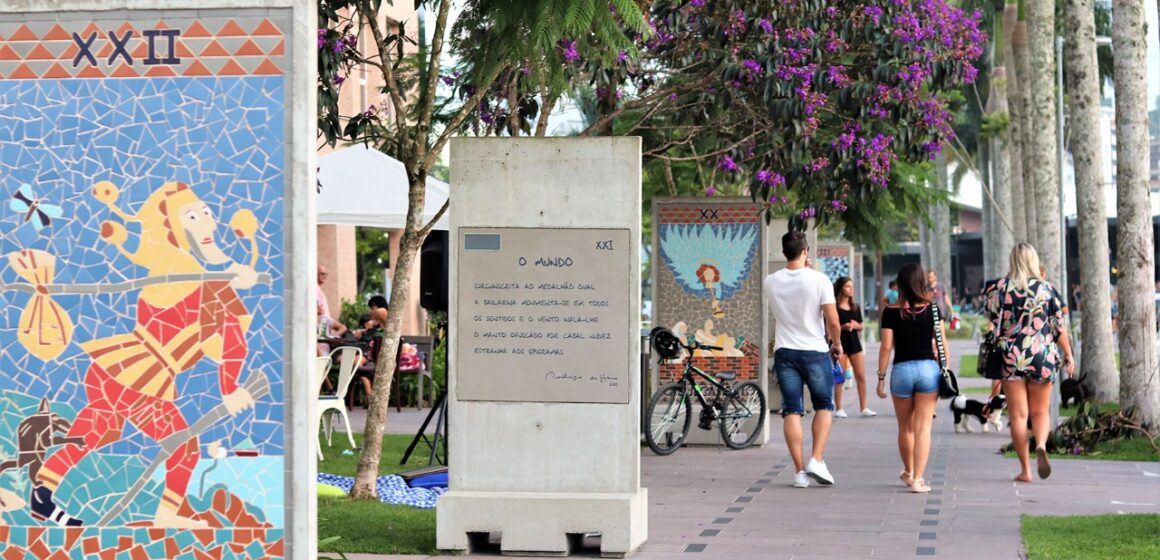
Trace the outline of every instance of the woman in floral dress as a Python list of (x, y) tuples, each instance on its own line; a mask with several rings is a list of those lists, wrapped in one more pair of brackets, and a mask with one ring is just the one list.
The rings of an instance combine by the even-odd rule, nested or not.
[(1039, 258), (1034, 248), (1028, 243), (1018, 243), (1010, 253), (1010, 272), (989, 288), (986, 297), (985, 309), (999, 337), (999, 349), (1004, 357), (1002, 386), (1006, 396), (1013, 444), (1020, 461), (1021, 471), (1014, 480), (1024, 482), (1032, 481), (1030, 465), (1027, 424), (1029, 415), (1035, 437), (1038, 475), (1044, 479), (1051, 475), (1051, 469), (1045, 446), (1051, 428), (1049, 410), (1052, 388), (1057, 372), (1062, 371), (1070, 377), (1075, 369), (1071, 346), (1067, 333), (1067, 317), (1057, 291), (1041, 277)]

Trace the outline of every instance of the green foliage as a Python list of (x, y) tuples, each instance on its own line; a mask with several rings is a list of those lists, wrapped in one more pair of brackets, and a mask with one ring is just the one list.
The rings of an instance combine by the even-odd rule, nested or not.
[(1000, 111), (986, 114), (982, 116), (982, 120), (980, 124), (980, 137), (984, 140), (989, 140), (993, 138), (997, 138), (1006, 139), (1006, 133), (1009, 126), (1009, 114), (1005, 111)]
[(446, 391), (447, 385), (447, 339), (445, 337), (439, 340), (438, 344), (433, 351), (432, 362), (432, 369), (431, 373), (432, 377), (439, 387)]
[(1160, 514), (1107, 514), (1095, 516), (1047, 516), (1043, 517), (1023, 515), (1021, 519), (1021, 530), (1027, 555), (1030, 560), (1138, 560), (1160, 558)]
[(355, 232), (355, 240), (358, 276), (358, 293), (379, 293), (384, 285), (384, 269), (389, 266), (390, 248), (388, 231), (375, 228), (358, 227)]
[(362, 315), (369, 312), (367, 305), (369, 295), (363, 294), (359, 294), (354, 301), (348, 300), (343, 300), (341, 306), (341, 311), (337, 320), (351, 329), (362, 328), (358, 320)]

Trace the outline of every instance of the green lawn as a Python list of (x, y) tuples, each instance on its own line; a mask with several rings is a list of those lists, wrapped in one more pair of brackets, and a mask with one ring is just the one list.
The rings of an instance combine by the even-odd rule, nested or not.
[[(1068, 453), (1050, 453), (1051, 458), (1056, 459), (1105, 460), (1148, 462), (1160, 462), (1160, 454), (1156, 453), (1146, 439), (1142, 437), (1135, 437), (1131, 438), (1102, 442), (1092, 449), (1080, 455), (1075, 455)], [(1004, 454), (1007, 458), (1014, 458), (1016, 454), (1012, 451)]]
[(1037, 517), (1022, 515), (1022, 534), (1028, 558), (1032, 560), (1064, 560), (1068, 559), (1099, 560), (1104, 559), (1115, 560), (1153, 559), (1160, 557), (1160, 514), (1142, 514), (1122, 515), (1111, 514), (1094, 516)]
[(977, 362), (978, 358), (977, 354), (967, 354), (960, 357), (959, 369), (955, 372), (959, 377), (976, 378), (982, 377), (977, 372)]
[[(1100, 412), (1106, 412), (1115, 413), (1120, 411), (1119, 404), (1116, 402), (1107, 402), (1098, 404)], [(1078, 405), (1073, 405), (1069, 407), (1060, 407), (1059, 413), (1061, 417), (1073, 417), (1078, 409)]]
[[(320, 540), (336, 536), (342, 538), (319, 547), (320, 552), (396, 554), (416, 554), (431, 555), (439, 553), (435, 546), (435, 510), (426, 510), (403, 506), (386, 505), (376, 501), (354, 501), (344, 498), (320, 497), (318, 504), (318, 534)], [(384, 435), (380, 475), (391, 474), (426, 466), (428, 449), (421, 443), (405, 467), (398, 464), (413, 435)], [(341, 440), (336, 432), (333, 447), (323, 447), (325, 460), (318, 462), (318, 472), (355, 477), (359, 454), (342, 455), (342, 451), (349, 448), (344, 434)], [(356, 445), (362, 446), (362, 434), (355, 434)]]
[(981, 387), (961, 387), (960, 392), (964, 394), (976, 394), (989, 395), (991, 391), (991, 388), (987, 386), (983, 386)]

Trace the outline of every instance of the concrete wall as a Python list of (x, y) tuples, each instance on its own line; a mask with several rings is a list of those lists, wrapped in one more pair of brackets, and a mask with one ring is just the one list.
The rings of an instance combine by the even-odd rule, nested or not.
[[(451, 264), (449, 399), (450, 491), (440, 498), (437, 515), (437, 544), (441, 549), (469, 550), (468, 532), (502, 532), (501, 550), (512, 553), (567, 553), (570, 535), (600, 532), (602, 554), (623, 555), (638, 547), (647, 537), (646, 491), (640, 487), (639, 338), (640, 141), (636, 138), (538, 139), (457, 139), (452, 141), (451, 239), (455, 241)], [(466, 401), (458, 399), (460, 378), (481, 373), (462, 369), (458, 337), (474, 336), (458, 327), (466, 321), (457, 311), (461, 289), (459, 264), (460, 227), (549, 228), (621, 228), (630, 230), (629, 263), (621, 279), (628, 298), (623, 323), (607, 325), (614, 337), (627, 337), (629, 356), (625, 356), (627, 404)], [(584, 366), (566, 357), (561, 360), (561, 369)], [(513, 281), (520, 278), (513, 266)]]
[(13, 311), (0, 320), (0, 457), (20, 460), (0, 474), (0, 555), (7, 557), (311, 557), (316, 543), (316, 517), (310, 411), (317, 389), (306, 366), (313, 351), (314, 249), (312, 196), (314, 178), (314, 6), (303, 0), (206, 0), (181, 4), (152, 0), (0, 1), (0, 152), (5, 156), (0, 188), (29, 209), (0, 223), (0, 251), (8, 257), (3, 301)]

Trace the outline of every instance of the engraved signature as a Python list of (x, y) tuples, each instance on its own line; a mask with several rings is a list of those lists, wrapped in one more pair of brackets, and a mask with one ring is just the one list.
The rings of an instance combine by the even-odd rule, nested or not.
[(568, 381), (578, 381), (582, 379), (582, 377), (578, 375), (569, 373), (559, 373), (554, 371), (550, 371), (545, 374), (545, 380)]

